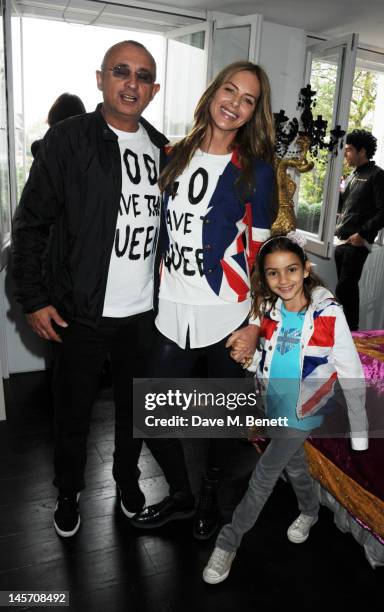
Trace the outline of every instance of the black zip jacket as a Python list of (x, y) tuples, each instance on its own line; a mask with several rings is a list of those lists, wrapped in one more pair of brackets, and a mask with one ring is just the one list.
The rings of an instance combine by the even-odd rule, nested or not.
[[(110, 260), (114, 239), (122, 186), (121, 159), (117, 136), (107, 125), (100, 111), (101, 103), (94, 112), (70, 118), (53, 126), (44, 137), (24, 188), (13, 222), (12, 261), (13, 273), (17, 288), (16, 297), (27, 314), (52, 304), (62, 316), (95, 327), (101, 321)], [(145, 120), (140, 121), (153, 144), (160, 149), (160, 168), (164, 166), (166, 138)], [(155, 277), (155, 292), (159, 282)]]
[(344, 192), (341, 196), (341, 214), (336, 227), (335, 233), (340, 239), (344, 240), (357, 233), (369, 243), (373, 243), (378, 233), (384, 226), (384, 171), (372, 161), (356, 168), (356, 169), (349, 178)]

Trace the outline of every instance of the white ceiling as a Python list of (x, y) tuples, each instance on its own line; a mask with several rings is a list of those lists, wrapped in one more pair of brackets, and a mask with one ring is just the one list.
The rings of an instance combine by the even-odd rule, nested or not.
[[(334, 36), (354, 32), (359, 33), (360, 43), (384, 50), (384, 0), (378, 0), (165, 0), (164, 4), (169, 6), (187, 9), (206, 9), (210, 11), (219, 11), (239, 15), (258, 13), (262, 14), (265, 20), (300, 28), (310, 32)], [(152, 5), (157, 3), (152, 1)]]

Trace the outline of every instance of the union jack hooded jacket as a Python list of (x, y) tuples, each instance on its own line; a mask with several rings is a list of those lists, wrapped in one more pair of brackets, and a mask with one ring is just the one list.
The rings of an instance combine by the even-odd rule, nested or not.
[[(296, 414), (300, 420), (316, 413), (322, 409), (333, 394), (335, 381), (338, 380), (346, 400), (352, 440), (352, 448), (356, 450), (364, 450), (368, 448), (367, 421), (365, 406), (366, 389), (363, 369), (341, 306), (335, 300), (332, 294), (323, 287), (316, 287), (312, 293), (312, 300), (306, 311), (300, 343), (300, 359), (301, 379)], [(255, 372), (263, 397), (267, 391), (272, 361), (282, 323), (281, 306), (283, 301), (279, 298), (274, 306), (266, 312), (261, 322), (256, 319), (250, 322), (261, 325), (260, 338), (260, 346), (249, 369)]]

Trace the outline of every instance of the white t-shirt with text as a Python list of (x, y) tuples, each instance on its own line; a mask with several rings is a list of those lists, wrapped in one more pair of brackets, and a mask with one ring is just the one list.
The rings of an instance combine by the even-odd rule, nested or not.
[(188, 332), (190, 348), (194, 348), (208, 346), (220, 341), (240, 326), (246, 318), (250, 309), (250, 299), (237, 303), (228, 303), (218, 296), (209, 285), (203, 270), (203, 219), (209, 211), (210, 202), (218, 181), (231, 159), (231, 154), (223, 155), (208, 154), (198, 150), (178, 180), (177, 196), (169, 198), (166, 219), (169, 241), (169, 248), (163, 260), (159, 300), (159, 312), (155, 323), (161, 333), (175, 342), (181, 347), (185, 349)]
[(110, 260), (103, 313), (104, 317), (122, 318), (150, 310), (153, 306), (153, 271), (155, 251), (158, 238), (161, 197), (157, 183), (159, 170), (159, 149), (152, 144), (142, 125), (136, 132), (124, 132), (109, 126), (117, 135), (121, 155), (122, 173), (122, 189), (114, 242)]

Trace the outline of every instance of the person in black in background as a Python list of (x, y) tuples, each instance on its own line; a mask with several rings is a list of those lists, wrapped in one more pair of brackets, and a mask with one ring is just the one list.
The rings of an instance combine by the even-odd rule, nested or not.
[(357, 330), (359, 326), (359, 282), (365, 261), (370, 251), (373, 243), (378, 233), (384, 226), (384, 170), (379, 167), (371, 160), (377, 148), (377, 140), (370, 132), (363, 130), (354, 130), (346, 136), (345, 158), (349, 166), (356, 170), (347, 178), (344, 191), (341, 195), (340, 202), (340, 212), (335, 231), (336, 239), (335, 258), (338, 280), (336, 288), (336, 296), (344, 308), (344, 312), (351, 331)]
[[(79, 96), (65, 92), (56, 99), (49, 111), (47, 119), (48, 126), (51, 127), (60, 121), (61, 121), (70, 117), (86, 113), (85, 107)], [(40, 146), (42, 139), (34, 141), (31, 145), (31, 152), (34, 158), (35, 158)]]

